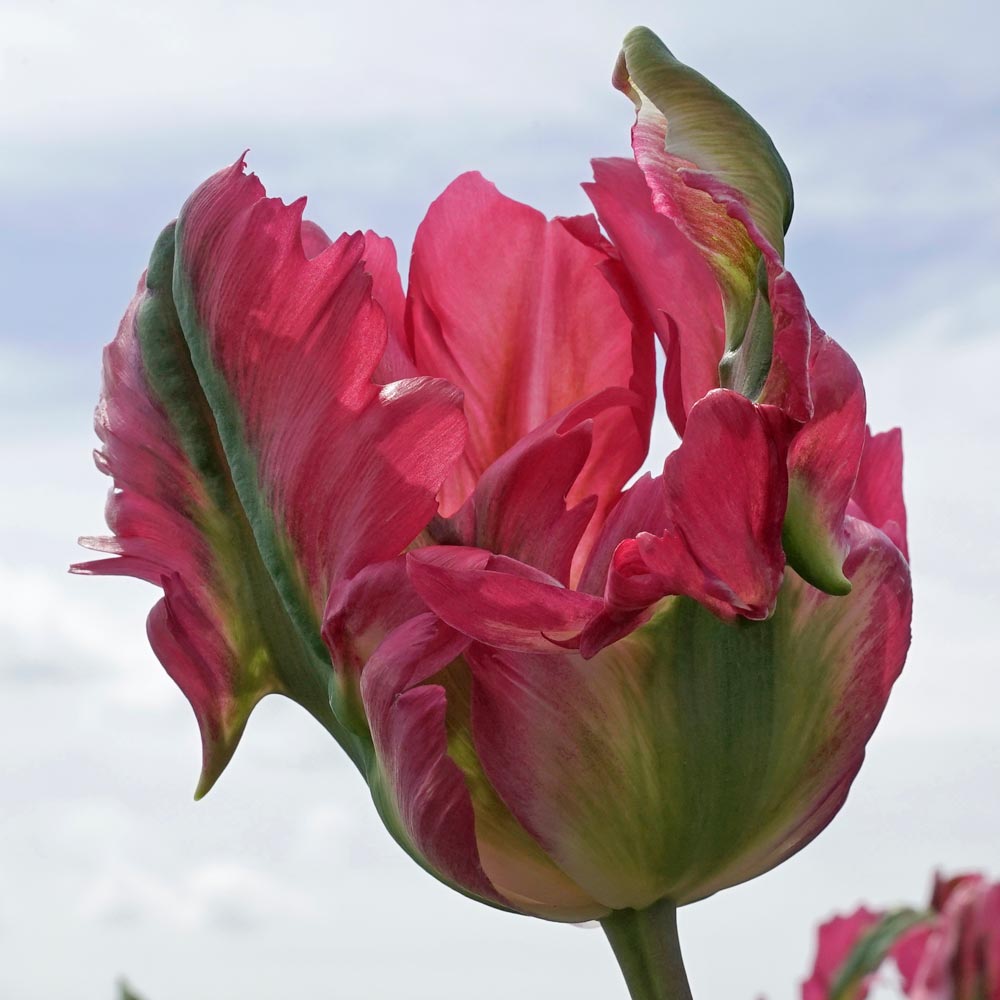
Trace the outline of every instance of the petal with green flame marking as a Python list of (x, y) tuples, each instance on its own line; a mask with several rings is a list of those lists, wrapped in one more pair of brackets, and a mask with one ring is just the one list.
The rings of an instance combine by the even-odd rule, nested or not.
[(329, 242), (318, 227), (302, 225), (303, 200), (290, 206), (266, 197), (260, 181), (244, 172), (242, 160), (206, 181), (191, 197), (155, 248), (149, 273), (106, 356), (105, 387), (96, 422), (104, 445), (98, 464), (116, 478), (107, 518), (116, 538), (92, 543), (120, 558), (79, 568), (85, 571), (134, 575), (165, 586), (165, 603), (150, 618), (153, 645), (196, 709), (205, 747), (204, 792), (229, 760), (253, 704), (269, 691), (281, 691), (314, 713), (362, 766), (372, 750), (366, 733), (350, 734), (338, 718), (340, 693), (319, 628), (332, 589), (371, 563), (399, 555), (436, 512), (436, 492), (465, 443), (461, 393), (439, 379), (411, 378), (379, 386), (371, 380), (386, 347), (386, 322), (364, 262), (369, 242), (360, 233)]
[[(811, 411), (807, 367), (811, 324), (799, 289), (782, 263), (784, 235), (792, 216), (793, 196), (789, 173), (767, 134), (745, 110), (699, 73), (680, 62), (660, 40), (646, 28), (635, 28), (625, 39), (612, 82), (632, 99), (638, 113), (632, 135), (633, 151), (651, 191), (654, 209), (672, 220), (712, 266), (724, 298), (727, 348), (721, 360), (721, 384), (761, 401), (780, 405), (796, 420), (805, 420)], [(668, 312), (671, 304), (665, 299), (658, 307)]]
[(472, 733), (486, 776), (509, 809), (567, 876), (600, 903), (613, 908), (642, 908), (665, 896), (684, 904), (762, 873), (802, 847), (827, 825), (843, 803), (908, 647), (911, 598), (908, 571), (899, 551), (881, 533), (862, 522), (850, 520), (847, 572), (854, 586), (848, 597), (825, 596), (788, 571), (773, 616), (766, 621), (725, 623), (688, 597), (668, 599), (649, 623), (587, 661), (574, 654), (536, 655), (475, 645), (466, 654), (473, 668)]
[(339, 738), (345, 738), (325, 703), (325, 663), (317, 662), (291, 622), (259, 556), (221, 448), (211, 412), (201, 392), (177, 318), (171, 291), (174, 251), (174, 225), (169, 226), (157, 242), (151, 261), (114, 339), (105, 350), (103, 391), (94, 422), (103, 447), (97, 454), (99, 468), (115, 478), (106, 512), (113, 539), (83, 539), (83, 544), (113, 557), (75, 565), (74, 571), (98, 575), (131, 575), (164, 587), (164, 596), (150, 612), (148, 634), (155, 653), (192, 704), (203, 739), (203, 769), (196, 796), (205, 794), (230, 760), (252, 707), (266, 694), (286, 689), (286, 681), (299, 677), (300, 696)]

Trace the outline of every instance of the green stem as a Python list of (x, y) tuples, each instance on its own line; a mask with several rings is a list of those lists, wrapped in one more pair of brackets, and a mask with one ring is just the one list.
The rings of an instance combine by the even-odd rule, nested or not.
[(615, 911), (601, 923), (620, 966), (632, 1000), (693, 1000), (684, 968), (677, 931), (676, 908), (669, 900), (663, 900), (646, 909)]

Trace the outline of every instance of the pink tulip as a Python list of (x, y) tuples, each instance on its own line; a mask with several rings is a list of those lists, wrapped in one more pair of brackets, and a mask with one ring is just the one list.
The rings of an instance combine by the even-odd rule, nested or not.
[(881, 966), (891, 960), (898, 967), (905, 996), (911, 1000), (1000, 1000), (1000, 883), (990, 884), (982, 875), (965, 875), (945, 880), (936, 876), (929, 909), (922, 911), (903, 909), (873, 912), (863, 908), (848, 917), (837, 917), (820, 927), (816, 962), (811, 978), (803, 984), (802, 1000), (865, 1000)]
[[(603, 920), (637, 998), (682, 989), (677, 955), (656, 945), (647, 924), (673, 936), (675, 908), (769, 870), (817, 836), (842, 806), (909, 646), (910, 597), (898, 432), (869, 434), (861, 378), (847, 354), (817, 328), (781, 258), (792, 193), (786, 169), (763, 130), (737, 105), (639, 28), (627, 37), (614, 82), (636, 100), (635, 161), (598, 159), (589, 192), (599, 217), (552, 220), (502, 195), (478, 174), (463, 174), (433, 203), (417, 233), (404, 297), (391, 242), (368, 232), (330, 239), (302, 216), (304, 200), (283, 206), (238, 162), (203, 183), (163, 234), (105, 361), (98, 466), (115, 478), (107, 515), (114, 537), (84, 542), (113, 556), (77, 569), (138, 576), (164, 588), (148, 624), (153, 649), (194, 706), (204, 742), (203, 795), (230, 759), (254, 704), (270, 692), (297, 699), (342, 743), (370, 784), (378, 811), (398, 842), (440, 880), (493, 905), (560, 921)], [(683, 440), (656, 475), (631, 480), (646, 458), (656, 400), (654, 332), (667, 351), (665, 405)]]

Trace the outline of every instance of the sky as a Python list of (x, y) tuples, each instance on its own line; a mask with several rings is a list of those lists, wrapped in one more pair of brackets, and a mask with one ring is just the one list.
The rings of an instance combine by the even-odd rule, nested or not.
[[(913, 649), (845, 809), (815, 843), (773, 872), (680, 912), (681, 935), (695, 997), (792, 1000), (812, 958), (814, 925), (837, 909), (923, 899), (933, 869), (1000, 871), (1000, 645), (996, 639), (1000, 398), (993, 374), (1000, 369), (1000, 181), (1000, 81), (994, 62), (1000, 16), (969, 0), (932, 3), (854, 0), (838, 4), (693, 2), (320, 3), (304, 0), (135, 4), (90, 0), (3, 0), (0, 4), (0, 684), (0, 1000), (110, 999), (121, 975), (147, 1000), (268, 1000), (291, 995), (345, 1000), (552, 997), (609, 1000), (626, 992), (600, 930), (553, 925), (480, 907), (434, 882), (402, 854), (379, 824), (363, 783), (331, 740), (292, 703), (269, 698), (256, 711), (232, 765), (204, 802), (192, 802), (200, 754), (191, 711), (146, 647), (143, 619), (157, 592), (134, 580), (69, 578), (77, 535), (101, 533), (106, 482), (90, 461), (101, 347), (112, 335), (157, 233), (200, 181), (250, 147), (249, 164), (285, 201), (307, 193), (310, 215), (332, 233), (370, 227), (395, 238), (403, 259), (425, 207), (455, 175), (472, 168), (551, 215), (584, 211), (589, 157), (626, 154), (632, 107), (608, 82), (621, 37), (633, 24), (648, 23), (678, 55), (739, 99), (768, 129), (789, 166), (797, 193), (787, 259), (821, 325), (853, 353), (865, 378), (873, 427), (903, 426), (915, 600)], [(653, 443), (653, 465), (673, 446), (662, 425)]]

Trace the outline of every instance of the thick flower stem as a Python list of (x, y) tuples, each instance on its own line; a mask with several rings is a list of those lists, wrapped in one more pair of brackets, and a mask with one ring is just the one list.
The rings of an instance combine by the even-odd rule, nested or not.
[(616, 911), (601, 923), (625, 978), (632, 1000), (693, 1000), (684, 968), (677, 931), (676, 908), (669, 900), (663, 900), (646, 909)]

